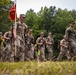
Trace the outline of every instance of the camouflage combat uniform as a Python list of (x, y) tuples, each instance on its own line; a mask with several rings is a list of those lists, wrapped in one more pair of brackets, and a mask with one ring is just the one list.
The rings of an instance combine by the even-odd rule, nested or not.
[(71, 57), (75, 55), (76, 55), (76, 30), (72, 28), (71, 29), (70, 27), (66, 29), (65, 35), (67, 36), (69, 43), (70, 50), (70, 54), (73, 55)]
[(16, 59), (16, 61), (24, 61), (24, 57), (25, 53), (24, 54), (25, 46), (25, 42), (24, 35), (26, 34), (25, 30), (26, 32), (27, 26), (25, 23), (21, 23), (19, 20), (16, 24), (16, 26), (14, 23), (13, 28), (16, 28), (16, 31), (17, 37), (14, 43), (15, 45), (14, 49), (15, 51), (14, 50), (15, 54), (14, 52)]
[(52, 60), (53, 52), (53, 46), (54, 42), (53, 38), (48, 36), (46, 39), (46, 43), (47, 42), (50, 44), (46, 44), (46, 47), (48, 51), (48, 60)]
[(63, 39), (60, 41), (60, 51), (59, 55), (57, 59), (57, 61), (60, 61), (64, 55), (65, 57), (66, 55), (68, 61), (70, 57), (69, 54), (69, 42), (67, 40)]
[[(43, 37), (39, 37), (38, 39), (37, 37), (36, 43), (38, 46), (39, 51), (40, 49), (40, 61), (45, 61), (46, 60), (45, 57), (45, 47), (46, 39)], [(39, 43), (43, 43), (41, 45), (37, 44)]]
[[(29, 31), (26, 38), (26, 44), (27, 54), (27, 58), (31, 60), (34, 59), (34, 37), (32, 33), (30, 34), (29, 32), (31, 31)], [(26, 54), (26, 53), (25, 52), (25, 54)]]
[(11, 31), (7, 31), (9, 32), (5, 32), (4, 36), (6, 44), (5, 51), (5, 61), (11, 61), (12, 59), (11, 60), (12, 48), (12, 35)]

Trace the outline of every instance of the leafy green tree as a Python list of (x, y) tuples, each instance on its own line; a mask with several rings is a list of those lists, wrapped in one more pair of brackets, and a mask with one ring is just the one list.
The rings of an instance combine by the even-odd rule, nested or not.
[(0, 5), (8, 5), (10, 2), (10, 0), (0, 0)]
[(35, 14), (34, 10), (30, 9), (31, 10), (27, 11), (26, 16), (26, 21), (25, 19), (27, 26), (28, 24), (29, 28), (33, 27), (36, 21), (36, 12)]
[[(13, 3), (13, 2), (10, 2), (10, 3), (7, 2), (8, 3), (8, 5), (4, 3), (4, 4), (2, 4), (0, 5), (0, 31), (2, 31), (3, 33), (9, 30), (9, 27), (11, 26), (12, 22), (10, 21), (10, 18), (9, 18), (9, 11)], [(3, 2), (5, 2), (5, 0)], [(7, 0), (8, 1), (8, 0)]]
[(75, 9), (71, 11), (71, 15), (73, 18), (73, 20), (76, 20), (76, 10)]

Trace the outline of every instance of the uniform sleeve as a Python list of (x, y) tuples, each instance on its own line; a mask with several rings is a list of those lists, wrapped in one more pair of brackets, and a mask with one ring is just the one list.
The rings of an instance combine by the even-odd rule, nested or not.
[(13, 28), (17, 28), (17, 22), (13, 24)]
[(8, 33), (7, 31), (3, 36), (6, 37)]
[(36, 43), (39, 43), (39, 38), (37, 38)]
[(68, 40), (69, 36), (69, 31), (70, 30), (66, 29), (65, 34)]
[(26, 29), (28, 29), (28, 26), (25, 24)]
[(61, 40), (60, 43), (61, 46), (63, 44), (63, 40)]
[(25, 28), (24, 33), (25, 31), (25, 36), (28, 32), (28, 26), (24, 23)]

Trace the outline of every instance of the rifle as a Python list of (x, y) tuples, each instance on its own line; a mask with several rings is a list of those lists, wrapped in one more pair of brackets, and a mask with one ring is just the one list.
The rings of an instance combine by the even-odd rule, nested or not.
[(11, 42), (11, 49), (13, 47), (13, 24), (11, 28), (12, 28), (11, 30), (11, 34), (10, 38)]
[(39, 42), (43, 44), (41, 45), (39, 46), (42, 47), (43, 47), (44, 43), (45, 43), (43, 39), (40, 39)]

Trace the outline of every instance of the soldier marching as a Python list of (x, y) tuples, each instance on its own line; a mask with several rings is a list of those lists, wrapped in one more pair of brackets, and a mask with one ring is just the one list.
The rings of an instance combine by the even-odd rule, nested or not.
[[(32, 32), (33, 31), (32, 29), (28, 29), (28, 26), (24, 23), (24, 19), (27, 17), (23, 14), (21, 14), (19, 20), (20, 21), (18, 21), (11, 26), (9, 31), (5, 32), (3, 36), (1, 31), (0, 34), (0, 62), (10, 61), (11, 62), (17, 62), (21, 61), (19, 62), (29, 61), (27, 60), (31, 61), (35, 59), (38, 61), (44, 61), (49, 60), (47, 61), (52, 61), (53, 55), (54, 55), (53, 50), (54, 41), (53, 36), (51, 32), (48, 32), (48, 36), (46, 37), (45, 38), (45, 34), (44, 32), (40, 32), (40, 35), (36, 40), (35, 42), (34, 36)], [(76, 55), (76, 30), (74, 28), (74, 23), (75, 25), (74, 21), (71, 21), (70, 23), (70, 27), (66, 29), (65, 34), (59, 44), (60, 46), (60, 52), (57, 58), (57, 62), (58, 61), (62, 60), (62, 57), (65, 56), (67, 57), (67, 60), (71, 60), (73, 57), (74, 56)], [(45, 53), (46, 49), (48, 51), (48, 55), (46, 55), (46, 51)]]
[(52, 36), (52, 33), (50, 32), (49, 31), (48, 36), (46, 39), (46, 47), (48, 51), (48, 60), (52, 60), (53, 54), (53, 48), (54, 40)]
[(70, 57), (69, 56), (69, 43), (65, 35), (64, 35), (62, 40), (60, 42), (60, 52), (57, 58), (57, 61), (60, 61), (64, 55), (65, 57), (66, 55), (68, 61)]

